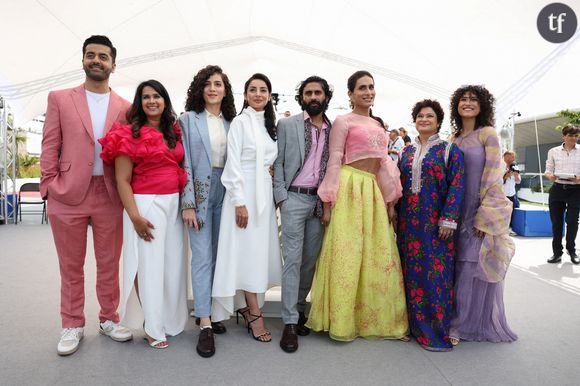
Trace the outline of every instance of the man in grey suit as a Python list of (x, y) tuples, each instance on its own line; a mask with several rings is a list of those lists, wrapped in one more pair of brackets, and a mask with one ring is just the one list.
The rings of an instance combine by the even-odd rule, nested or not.
[(274, 165), (274, 197), (281, 214), (284, 265), (282, 275), (282, 317), (285, 327), (279, 346), (286, 352), (291, 353), (298, 349), (298, 335), (304, 336), (309, 334), (309, 329), (305, 325), (306, 298), (311, 288), (316, 260), (320, 251), (324, 232), (324, 226), (330, 218), (323, 218), (322, 203), (317, 195), (317, 189), (325, 175), (329, 152), (328, 147), (331, 124), (325, 113), (332, 95), (332, 91), (326, 80), (317, 76), (311, 76), (301, 83), (297, 90), (296, 99), (303, 109), (302, 113), (280, 120), (277, 127), (278, 142), (278, 155)]

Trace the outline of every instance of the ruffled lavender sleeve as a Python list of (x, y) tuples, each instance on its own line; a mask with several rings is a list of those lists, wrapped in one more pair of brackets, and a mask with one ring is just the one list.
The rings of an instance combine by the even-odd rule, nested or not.
[(346, 116), (338, 116), (334, 122), (330, 131), (329, 146), (329, 159), (325, 176), (318, 189), (318, 195), (323, 202), (330, 202), (332, 207), (336, 201), (339, 186), (340, 170), (342, 165), (345, 148), (345, 144), (348, 133), (348, 122)]

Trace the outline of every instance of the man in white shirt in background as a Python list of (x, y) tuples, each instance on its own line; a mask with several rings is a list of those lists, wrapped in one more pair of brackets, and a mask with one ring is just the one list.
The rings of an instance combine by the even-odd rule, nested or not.
[(399, 132), (396, 128), (389, 131), (389, 137), (390, 139), (388, 149), (388, 153), (390, 157), (391, 157), (393, 161), (398, 162), (401, 152), (405, 145), (403, 139), (399, 136)]
[[(505, 170), (503, 178), (503, 185), (506, 196), (513, 204), (514, 209), (521, 207), (517, 196), (516, 188), (516, 184), (521, 184), (521, 178), (519, 169), (515, 161), (516, 159), (516, 153), (512, 151), (506, 151), (503, 155), (505, 166)], [(510, 229), (512, 226), (513, 218), (515, 211), (512, 211), (512, 216), (510, 222)], [(511, 231), (510, 234), (514, 234)]]
[(580, 131), (578, 126), (568, 124), (562, 129), (563, 139), (563, 144), (549, 150), (547, 158), (545, 175), (553, 184), (549, 192), (549, 207), (552, 226), (553, 238), (552, 243), (553, 255), (547, 263), (560, 263), (563, 252), (562, 241), (564, 221), (564, 213), (566, 213), (566, 248), (573, 264), (580, 264), (580, 257), (576, 254), (575, 241), (577, 234), (580, 209), (580, 147), (577, 143)]

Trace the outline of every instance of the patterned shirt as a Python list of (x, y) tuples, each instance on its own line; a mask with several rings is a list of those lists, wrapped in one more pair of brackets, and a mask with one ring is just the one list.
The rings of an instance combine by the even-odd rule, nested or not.
[[(557, 176), (564, 174), (578, 176), (580, 176), (580, 145), (576, 144), (574, 148), (569, 151), (565, 149), (563, 144), (549, 150), (546, 162), (546, 171)], [(580, 184), (580, 182), (567, 180), (568, 179), (558, 178), (555, 182), (562, 184)]]
[(318, 129), (312, 122), (310, 117), (306, 111), (304, 111), (304, 117), (305, 125), (311, 125), (312, 142), (310, 151), (305, 160), (304, 164), (299, 173), (293, 181), (291, 185), (301, 187), (318, 187), (319, 181), (321, 160), (325, 143), (325, 138), (327, 134), (328, 126), (327, 122), (323, 121), (322, 128)]

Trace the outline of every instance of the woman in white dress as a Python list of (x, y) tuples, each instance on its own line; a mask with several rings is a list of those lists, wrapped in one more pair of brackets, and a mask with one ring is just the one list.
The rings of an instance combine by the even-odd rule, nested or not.
[(277, 223), (273, 198), (272, 179), (269, 170), (277, 155), (275, 128), (275, 115), (271, 97), (272, 88), (269, 80), (264, 74), (254, 74), (244, 85), (244, 104), (242, 112), (232, 120), (228, 134), (227, 159), (221, 179), (226, 189), (226, 193), (222, 208), (217, 257), (212, 292), (212, 320), (217, 321), (228, 319), (236, 309), (243, 318), (254, 339), (263, 342), (270, 342), (272, 338), (263, 321), (261, 310), (264, 300), (264, 293), (270, 288), (281, 283), (281, 262)]

